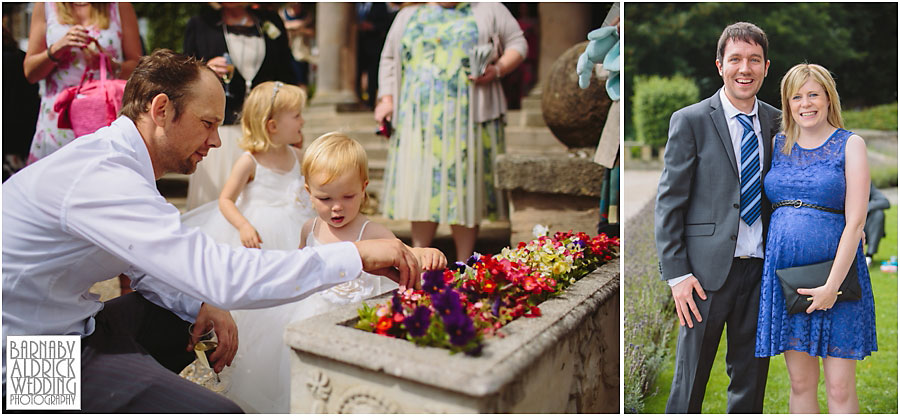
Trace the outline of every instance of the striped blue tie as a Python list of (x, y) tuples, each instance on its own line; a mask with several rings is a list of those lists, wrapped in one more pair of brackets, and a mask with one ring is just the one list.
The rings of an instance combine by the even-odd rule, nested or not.
[(741, 144), (741, 171), (740, 175), (741, 189), (741, 217), (747, 224), (752, 226), (759, 217), (761, 212), (761, 181), (760, 162), (758, 148), (758, 139), (753, 128), (751, 116), (744, 114), (738, 114), (737, 119), (744, 128)]

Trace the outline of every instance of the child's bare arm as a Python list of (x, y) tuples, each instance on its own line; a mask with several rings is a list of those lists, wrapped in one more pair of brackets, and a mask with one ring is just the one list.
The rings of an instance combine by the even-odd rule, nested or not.
[(237, 198), (251, 179), (256, 165), (253, 159), (248, 155), (244, 153), (235, 163), (229, 176), (221, 192), (218, 200), (219, 208), (223, 215), (229, 222), (233, 226), (239, 231), (242, 245), (249, 248), (260, 248), (261, 240), (257, 232), (250, 222), (243, 216), (236, 206), (235, 202)]
[(306, 247), (306, 236), (308, 236), (311, 230), (314, 221), (314, 217), (305, 222), (301, 229), (300, 238), (299, 249), (302, 249)]
[[(439, 270), (445, 268), (447, 264), (446, 257), (439, 250), (432, 248), (414, 248), (406, 246), (418, 260), (424, 270)], [(396, 238), (392, 232), (381, 224), (370, 222), (366, 227), (362, 237), (363, 240), (389, 238)]]

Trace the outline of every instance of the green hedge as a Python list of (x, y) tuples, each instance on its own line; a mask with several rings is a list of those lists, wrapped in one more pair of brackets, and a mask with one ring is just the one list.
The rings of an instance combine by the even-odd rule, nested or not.
[(170, 3), (166, 2), (154, 3), (150, 2), (146, 3), (136, 2), (132, 4), (138, 17), (148, 19), (148, 30), (145, 48), (147, 55), (157, 48), (167, 48), (179, 52), (183, 52), (183, 40), (186, 26), (190, 18), (211, 7), (206, 3)]
[(670, 117), (674, 111), (699, 101), (699, 89), (693, 81), (682, 76), (668, 77), (652, 76), (648, 77), (636, 77), (635, 81), (634, 108), (634, 122), (637, 135), (637, 141), (650, 145), (656, 148), (662, 148), (666, 144)]
[(898, 108), (898, 104), (895, 102), (857, 110), (843, 109), (842, 115), (847, 130), (862, 129), (887, 130), (896, 131), (898, 127), (897, 118)]

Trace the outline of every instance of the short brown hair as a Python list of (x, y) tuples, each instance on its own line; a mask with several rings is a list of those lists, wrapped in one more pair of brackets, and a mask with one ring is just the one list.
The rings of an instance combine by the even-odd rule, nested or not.
[(761, 46), (763, 50), (763, 56), (764, 60), (768, 60), (767, 54), (768, 48), (768, 43), (766, 34), (762, 29), (751, 23), (745, 22), (737, 22), (726, 27), (723, 31), (718, 41), (716, 59), (722, 62), (726, 45), (728, 40), (738, 40), (750, 43), (755, 43)]
[(178, 120), (185, 105), (189, 98), (189, 93), (191, 85), (200, 78), (201, 71), (205, 69), (214, 73), (205, 63), (193, 57), (176, 53), (168, 49), (157, 49), (150, 55), (142, 57), (129, 79), (124, 89), (122, 109), (120, 113), (135, 122), (141, 114), (148, 112), (152, 99), (159, 94), (165, 94), (173, 104), (175, 111), (174, 120)]

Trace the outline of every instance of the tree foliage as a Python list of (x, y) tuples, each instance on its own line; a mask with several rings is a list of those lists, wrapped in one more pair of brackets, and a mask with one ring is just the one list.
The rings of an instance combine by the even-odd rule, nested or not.
[(648, 78), (641, 77), (635, 78), (635, 84), (634, 104), (635, 118), (634, 122), (638, 141), (659, 148), (664, 147), (668, 137), (667, 133), (671, 114), (677, 110), (697, 102), (699, 98), (698, 88), (690, 79), (681, 76), (667, 77), (652, 76)]
[(135, 2), (133, 4), (136, 14), (140, 18), (147, 18), (148, 22), (147, 35), (145, 49), (148, 54), (156, 49), (163, 48), (171, 49), (177, 52), (183, 52), (183, 40), (186, 26), (190, 18), (211, 7), (207, 3), (187, 2), (183, 3), (153, 2)]
[[(703, 98), (711, 95), (723, 84), (715, 66), (716, 44), (723, 28), (727, 25), (738, 21), (750, 21), (766, 31), (769, 41), (769, 58), (771, 62), (768, 75), (758, 95), (762, 100), (777, 106), (780, 101), (778, 88), (781, 78), (792, 65), (804, 62), (822, 64), (834, 74), (844, 107), (851, 108), (881, 104), (897, 100), (897, 3), (635, 3), (625, 4), (624, 27), (625, 97), (634, 97), (633, 77), (637, 75), (685, 76), (694, 79)], [(626, 106), (626, 119), (631, 120), (630, 106)]]

